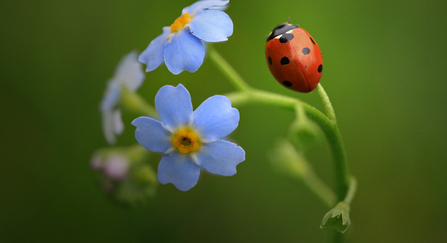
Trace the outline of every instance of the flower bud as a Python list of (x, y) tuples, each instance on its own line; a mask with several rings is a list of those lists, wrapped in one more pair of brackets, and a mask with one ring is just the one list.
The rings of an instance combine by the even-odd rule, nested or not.
[(320, 228), (333, 228), (337, 230), (337, 231), (344, 234), (351, 223), (349, 216), (350, 207), (348, 203), (344, 202), (339, 202), (336, 206), (336, 207), (329, 211), (324, 217), (321, 223)]
[(120, 181), (124, 180), (127, 176), (128, 171), (130, 162), (129, 162), (128, 158), (120, 154), (113, 154), (108, 157), (105, 163), (104, 168), (104, 173), (107, 178), (113, 181)]

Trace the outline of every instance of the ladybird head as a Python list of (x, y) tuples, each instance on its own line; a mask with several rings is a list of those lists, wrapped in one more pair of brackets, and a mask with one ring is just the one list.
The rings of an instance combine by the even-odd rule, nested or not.
[(299, 28), (299, 25), (292, 25), (288, 23), (282, 23), (277, 26), (272, 30), (267, 39), (267, 42), (272, 39), (287, 32), (288, 31), (298, 28)]

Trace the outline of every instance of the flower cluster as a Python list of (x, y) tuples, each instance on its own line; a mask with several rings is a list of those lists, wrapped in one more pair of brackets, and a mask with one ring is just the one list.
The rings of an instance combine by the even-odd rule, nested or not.
[(163, 33), (150, 42), (147, 48), (141, 54), (138, 59), (142, 63), (147, 65), (147, 72), (151, 71), (157, 68), (161, 63), (165, 63), (169, 71), (174, 74), (178, 74), (185, 70), (192, 72), (196, 72), (203, 62), (205, 51), (204, 42), (219, 42), (226, 41), (228, 37), (232, 35), (233, 31), (233, 25), (232, 21), (228, 15), (222, 11), (230, 0), (221, 1), (217, 0), (203, 0), (195, 3), (183, 9), (181, 16), (177, 18), (171, 26), (163, 27)]
[(239, 113), (237, 109), (231, 107), (231, 102), (227, 97), (218, 95), (213, 96), (204, 101), (197, 109), (193, 111), (190, 94), (184, 86), (180, 84), (176, 87), (166, 85), (159, 90), (155, 98), (155, 105), (162, 122), (148, 117), (139, 117), (131, 123), (137, 127), (135, 134), (136, 140), (149, 151), (163, 153), (163, 156), (158, 166), (158, 179), (161, 184), (173, 183), (179, 190), (187, 191), (196, 185), (200, 174), (200, 167), (211, 173), (230, 177), (236, 173), (236, 166), (245, 159), (245, 152), (239, 145), (220, 139), (231, 133), (238, 126), (239, 118)]
[[(237, 164), (245, 160), (245, 151), (236, 144), (221, 139), (229, 134), (238, 126), (239, 118), (239, 111), (232, 107), (229, 99), (223, 96), (216, 95), (209, 98), (193, 112), (190, 95), (186, 88), (181, 84), (176, 87), (170, 86), (165, 86), (160, 89), (155, 98), (155, 105), (162, 122), (148, 117), (139, 117), (131, 123), (137, 127), (135, 134), (136, 140), (146, 149), (153, 152), (160, 152), (164, 154), (158, 166), (158, 179), (161, 184), (173, 183), (179, 190), (186, 191), (196, 185), (202, 168), (211, 173), (227, 176), (235, 175)], [(124, 126), (121, 117), (121, 109), (133, 109), (136, 103), (139, 108), (144, 105), (134, 92), (140, 87), (144, 79), (144, 74), (138, 61), (147, 65), (146, 71), (152, 71), (164, 62), (169, 70), (174, 74), (178, 74), (185, 70), (195, 73), (202, 64), (205, 54), (205, 43), (226, 41), (233, 32), (233, 22), (224, 11), (229, 0), (200, 0), (183, 9), (181, 16), (176, 19), (172, 25), (163, 28), (163, 33), (152, 41), (146, 49), (138, 56), (137, 52), (132, 52), (124, 57), (119, 64), (114, 76), (109, 80), (100, 108), (102, 114), (103, 132), (108, 144), (116, 144), (116, 135), (123, 132)], [(107, 179), (105, 185), (113, 185), (114, 189), (119, 182), (128, 181), (130, 166), (128, 158), (117, 153), (106, 157), (96, 157), (92, 161), (92, 167), (103, 174)]]
[[(124, 126), (121, 117), (121, 110), (128, 111), (142, 115), (131, 122), (135, 128), (135, 139), (139, 144), (127, 147), (113, 147), (97, 151), (91, 161), (91, 167), (98, 173), (102, 187), (111, 197), (119, 202), (133, 205), (143, 201), (154, 194), (158, 179), (161, 184), (172, 184), (181, 191), (187, 191), (196, 186), (202, 171), (224, 176), (232, 176), (236, 174), (236, 167), (245, 160), (245, 151), (239, 145), (223, 139), (238, 127), (240, 118), (239, 111), (231, 106), (246, 103), (271, 104), (281, 107), (295, 110), (296, 116), (289, 129), (289, 139), (279, 142), (270, 155), (270, 160), (279, 173), (298, 179), (306, 185), (329, 207), (333, 207), (323, 218), (320, 228), (333, 228), (343, 234), (350, 225), (350, 205), (356, 190), (356, 179), (350, 176), (346, 164), (343, 146), (332, 105), (323, 88), (318, 82), (321, 75), (321, 62), (317, 62), (318, 68), (310, 69), (319, 75), (315, 84), (325, 107), (326, 115), (309, 105), (297, 99), (282, 96), (251, 88), (213, 48), (208, 48), (209, 56), (235, 87), (237, 91), (231, 94), (231, 99), (221, 95), (214, 95), (205, 100), (197, 109), (193, 110), (190, 93), (181, 83), (176, 86), (166, 85), (160, 88), (155, 96), (155, 109), (135, 92), (141, 85), (145, 76), (141, 66), (145, 63), (147, 72), (152, 71), (164, 63), (169, 71), (176, 75), (184, 71), (196, 72), (204, 61), (207, 42), (225, 42), (233, 32), (233, 23), (229, 16), (224, 12), (230, 0), (200, 0), (183, 9), (181, 15), (169, 26), (163, 27), (163, 33), (151, 41), (145, 50), (139, 55), (132, 51), (121, 60), (114, 75), (108, 82), (106, 91), (100, 105), (104, 136), (109, 144), (116, 143), (116, 135), (123, 132)], [(336, 195), (313, 171), (303, 153), (320, 141), (321, 127), (334, 155), (338, 191)], [(319, 47), (305, 30), (298, 30), (298, 25), (281, 24), (272, 31), (293, 37), (292, 32), (298, 36), (299, 31), (306, 33), (305, 38), (295, 38), (298, 44), (303, 40)], [(150, 153), (162, 153), (157, 172), (153, 171), (147, 160)], [(275, 42), (269, 40), (267, 44), (276, 43), (281, 47), (271, 49), (273, 52), (282, 51), (286, 54), (291, 51), (283, 46), (283, 38), (277, 35)], [(287, 65), (290, 59), (281, 54), (281, 61), (277, 60), (276, 65)], [(309, 75), (298, 68), (292, 69), (304, 77)], [(309, 48), (303, 48), (303, 54), (309, 54)], [(317, 58), (321, 61), (320, 51), (316, 51)], [(296, 82), (306, 81), (306, 78), (298, 78)], [(273, 61), (268, 57), (269, 68)], [(159, 120), (147, 116), (159, 117)], [(338, 234), (336, 239), (341, 239)]]

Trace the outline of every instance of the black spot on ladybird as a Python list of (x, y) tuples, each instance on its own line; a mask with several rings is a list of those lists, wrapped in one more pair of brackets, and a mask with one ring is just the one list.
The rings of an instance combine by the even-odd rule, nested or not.
[(268, 57), (268, 61), (270, 65), (272, 65), (272, 61), (271, 57)]
[(280, 62), (282, 66), (283, 65), (289, 64), (289, 59), (287, 57), (283, 57)]
[(284, 86), (289, 87), (293, 86), (292, 85), (292, 83), (288, 81), (283, 81)]
[(323, 65), (321, 63), (318, 67), (318, 72), (321, 73), (323, 69)]
[(285, 23), (282, 24), (280, 24), (274, 28), (267, 39), (267, 42), (272, 39), (289, 31), (300, 27), (297, 25), (292, 25)]
[(310, 39), (315, 46), (316, 44), (312, 37), (310, 37)]
[(280, 43), (287, 43), (287, 42), (292, 40), (295, 37), (293, 36), (295, 35), (286, 33), (282, 35), (279, 39)]
[(306, 55), (310, 53), (310, 49), (306, 47), (307, 48), (303, 48), (302, 51), (303, 54)]

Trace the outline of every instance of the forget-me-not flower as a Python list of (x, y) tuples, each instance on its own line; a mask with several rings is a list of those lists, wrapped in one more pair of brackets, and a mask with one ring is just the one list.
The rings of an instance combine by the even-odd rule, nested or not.
[(203, 102), (197, 109), (193, 111), (190, 94), (184, 86), (180, 84), (176, 87), (166, 85), (159, 90), (155, 98), (155, 105), (161, 119), (160, 121), (147, 117), (138, 117), (131, 124), (137, 127), (135, 134), (136, 140), (145, 148), (150, 151), (164, 153), (158, 167), (158, 179), (161, 184), (173, 183), (179, 190), (186, 191), (197, 185), (201, 167), (211, 173), (226, 176), (231, 176), (235, 174), (237, 165), (245, 160), (245, 152), (239, 145), (220, 139), (230, 134), (239, 124), (239, 113), (237, 109), (231, 107), (231, 102), (227, 97), (219, 95), (212, 96)]
[(163, 33), (150, 42), (147, 48), (141, 54), (138, 59), (142, 63), (147, 65), (147, 72), (154, 70), (164, 61), (169, 71), (174, 74), (178, 74), (185, 70), (192, 72), (196, 72), (203, 62), (205, 51), (204, 42), (219, 42), (226, 41), (228, 37), (232, 35), (233, 31), (233, 23), (229, 16), (223, 11), (230, 0), (219, 1), (221, 0), (203, 0), (198, 1), (182, 10), (182, 15), (176, 19), (172, 25), (167, 27), (163, 27)]
[(104, 136), (109, 144), (114, 144), (116, 141), (116, 135), (122, 133), (124, 129), (124, 125), (121, 116), (121, 110), (117, 107), (121, 97), (122, 89), (125, 88), (133, 92), (137, 90), (141, 85), (144, 79), (145, 75), (142, 69), (141, 64), (137, 61), (138, 53), (134, 51), (123, 57), (117, 67), (114, 75), (108, 82), (107, 87), (100, 105), (100, 110), (102, 114), (102, 127)]

